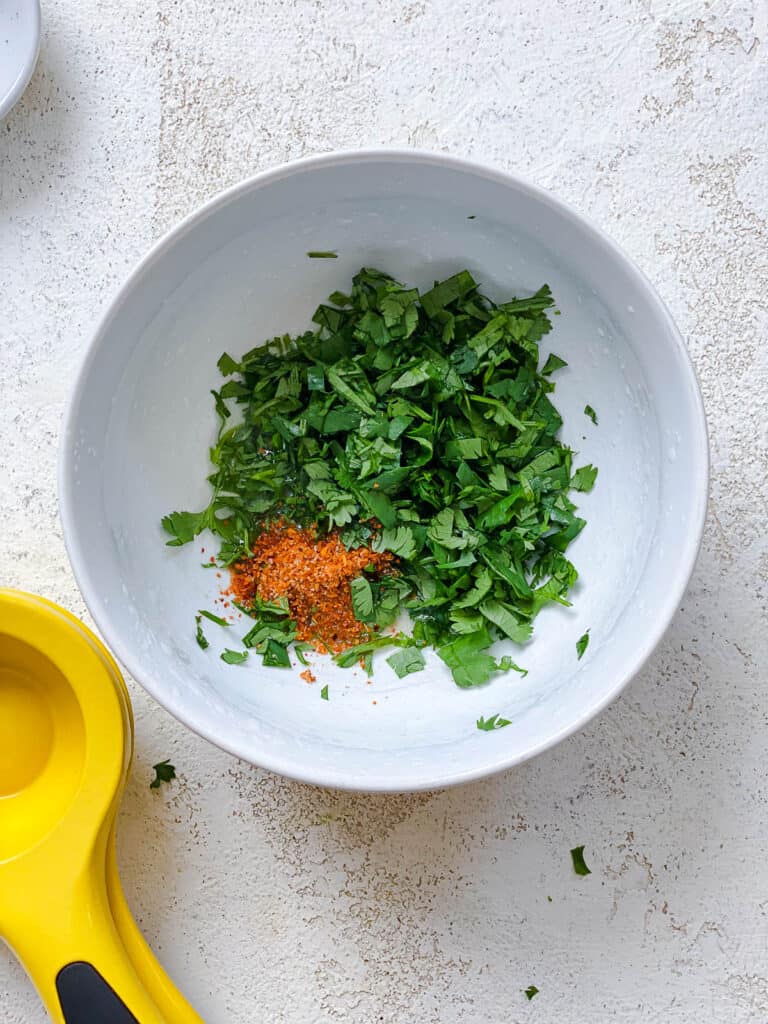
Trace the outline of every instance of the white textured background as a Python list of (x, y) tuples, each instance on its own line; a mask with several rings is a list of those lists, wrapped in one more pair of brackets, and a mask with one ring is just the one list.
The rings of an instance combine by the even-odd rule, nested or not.
[[(44, 0), (45, 31), (39, 66), (27, 93), (0, 131), (0, 583), (37, 591), (85, 616), (65, 555), (57, 514), (55, 467), (59, 416), (81, 354), (105, 300), (153, 240), (206, 196), (254, 171), (315, 151), (375, 144), (411, 145), (473, 156), (522, 173), (578, 205), (628, 249), (671, 305), (697, 364), (710, 420), (713, 465), (712, 504), (702, 555), (687, 597), (661, 649), (622, 699), (580, 735), (522, 768), (466, 789), (409, 797), (367, 797), (312, 790), (238, 763), (194, 738), (133, 686), (138, 754), (122, 817), (121, 864), (128, 896), (150, 941), (210, 1024), (345, 1022), (400, 1024), (597, 1024), (617, 1020), (655, 1024), (768, 1023), (768, 629), (768, 425), (768, 9), (760, 2), (629, 0), (426, 0), (409, 3), (366, 0)], [(0, 1016), (9, 1024), (39, 1024), (45, 1017), (19, 965), (0, 950)], [(157, 794), (149, 791), (150, 764), (167, 756), (179, 767), (180, 781)], [(594, 874), (576, 879), (567, 851), (584, 842)], [(530, 1004), (521, 993), (532, 982), (542, 991)]]

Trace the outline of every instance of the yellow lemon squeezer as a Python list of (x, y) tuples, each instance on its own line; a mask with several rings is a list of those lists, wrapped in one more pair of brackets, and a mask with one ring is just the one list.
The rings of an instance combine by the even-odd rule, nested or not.
[(115, 851), (115, 822), (132, 755), (132, 718), (127, 691), (115, 662), (94, 635), (66, 611), (38, 597), (0, 589), (0, 935), (17, 954), (34, 982), (54, 1022), (62, 1024), (203, 1024), (199, 1017), (173, 985), (144, 940), (128, 909), (119, 879)]

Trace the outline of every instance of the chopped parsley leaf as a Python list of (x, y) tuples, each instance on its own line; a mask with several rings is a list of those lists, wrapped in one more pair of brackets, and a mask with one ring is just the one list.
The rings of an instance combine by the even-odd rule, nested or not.
[(242, 652), (238, 652), (230, 649), (226, 649), (220, 654), (221, 659), (228, 664), (235, 665), (243, 664), (248, 657), (248, 649)]
[(579, 661), (587, 649), (589, 642), (589, 629), (577, 640), (576, 645), (577, 657)]
[(425, 659), (420, 649), (416, 648), (401, 648), (396, 651), (385, 660), (395, 672), (399, 678), (403, 678), (408, 674), (422, 670), (425, 666)]
[(153, 768), (155, 775), (149, 785), (151, 789), (159, 789), (162, 783), (169, 783), (176, 778), (176, 771), (175, 766), (171, 764), (169, 758), (154, 765)]
[(203, 632), (201, 624), (201, 616), (197, 615), (195, 618), (196, 626), (196, 641), (200, 648), (204, 650), (209, 647), (209, 643)]
[(198, 615), (203, 616), (212, 622), (220, 626), (227, 627), (231, 625), (228, 621), (204, 609), (198, 609)]
[(591, 874), (591, 871), (585, 863), (584, 854), (584, 845), (572, 849), (570, 852), (571, 854), (574, 872), (580, 876), (585, 876)]
[(497, 714), (495, 714), (486, 720), (482, 716), (477, 720), (476, 725), (479, 730), (486, 731), (493, 731), (502, 728), (511, 724), (511, 721), (502, 717)]

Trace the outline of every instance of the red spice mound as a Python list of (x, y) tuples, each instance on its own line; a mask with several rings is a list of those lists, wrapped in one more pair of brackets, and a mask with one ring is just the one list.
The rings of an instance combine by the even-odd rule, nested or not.
[(373, 634), (371, 629), (357, 620), (352, 610), (350, 582), (370, 566), (379, 573), (393, 571), (394, 557), (390, 552), (377, 553), (365, 546), (347, 550), (340, 540), (336, 530), (319, 538), (313, 529), (302, 528), (282, 520), (272, 524), (254, 543), (252, 558), (238, 562), (232, 567), (229, 593), (246, 606), (256, 597), (266, 601), (287, 598), (292, 618), (297, 622), (297, 640), (311, 642), (320, 653), (338, 652), (369, 639)]

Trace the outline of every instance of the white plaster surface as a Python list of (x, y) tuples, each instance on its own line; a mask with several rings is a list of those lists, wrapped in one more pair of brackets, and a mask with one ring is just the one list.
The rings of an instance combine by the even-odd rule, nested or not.
[[(660, 650), (621, 699), (581, 734), (521, 769), (465, 789), (407, 797), (366, 797), (310, 789), (240, 764), (192, 736), (131, 683), (137, 729), (135, 766), (121, 817), (120, 863), (129, 899), (151, 944), (210, 1024), (353, 1022), (475, 1024), (647, 1022), (663, 1024), (768, 1023), (768, 664), (767, 405), (768, 393), (768, 10), (763, 2), (627, 0), (517, 0), (381, 2), (370, 0), (78, 0), (47, 0), (40, 63), (25, 96), (0, 131), (0, 584), (38, 591), (86, 617), (65, 556), (57, 514), (55, 460), (61, 410), (88, 336), (107, 297), (153, 240), (199, 201), (253, 171), (321, 150), (379, 144), (415, 145), (472, 156), (521, 172), (579, 206), (627, 248), (667, 300), (686, 337), (701, 379), (712, 435), (712, 502), (703, 549), (689, 592)], [(0, 1017), (9, 1024), (37, 1024), (46, 1018), (18, 963), (0, 950)], [(156, 794), (148, 789), (151, 764), (167, 756), (178, 766), (180, 781)], [(569, 848), (584, 842), (593, 874), (582, 880), (571, 873)], [(530, 1004), (521, 991), (531, 983), (541, 992)]]

